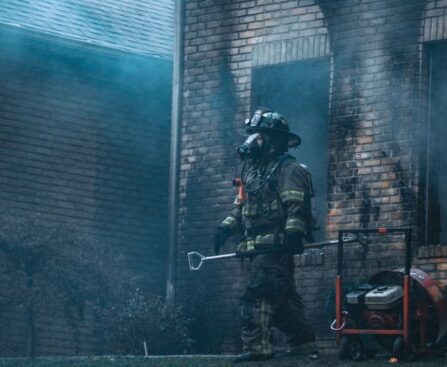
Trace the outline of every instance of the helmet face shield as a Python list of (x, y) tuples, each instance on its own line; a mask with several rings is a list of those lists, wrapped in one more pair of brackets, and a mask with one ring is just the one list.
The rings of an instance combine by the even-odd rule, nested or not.
[(256, 110), (253, 116), (249, 122), (250, 127), (258, 127), (259, 123), (262, 121), (262, 117), (263, 113), (265, 110), (261, 109), (257, 109), (259, 110)]

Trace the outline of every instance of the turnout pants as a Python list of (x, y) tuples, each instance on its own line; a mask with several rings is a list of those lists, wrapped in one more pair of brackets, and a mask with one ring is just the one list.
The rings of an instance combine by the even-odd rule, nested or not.
[(241, 305), (242, 339), (244, 352), (267, 355), (273, 354), (270, 338), (270, 332), (272, 325), (283, 331), (288, 336), (291, 347), (314, 341), (315, 337), (313, 329), (305, 317), (304, 305), (295, 287), (293, 276), (293, 257), (288, 255), (271, 254), (273, 255), (262, 255), (255, 258), (248, 285), (241, 299)]

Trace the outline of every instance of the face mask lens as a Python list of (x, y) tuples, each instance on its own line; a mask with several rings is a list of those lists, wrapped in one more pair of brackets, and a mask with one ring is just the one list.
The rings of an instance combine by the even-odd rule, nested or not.
[(250, 135), (243, 144), (236, 149), (239, 154), (241, 159), (244, 159), (248, 157), (255, 158), (260, 150), (260, 146), (259, 144), (260, 140), (262, 145), (262, 138), (260, 134), (259, 133), (255, 133), (255, 134)]

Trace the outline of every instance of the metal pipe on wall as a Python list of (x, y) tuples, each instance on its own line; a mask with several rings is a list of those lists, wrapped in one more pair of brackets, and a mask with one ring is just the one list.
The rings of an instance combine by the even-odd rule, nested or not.
[(178, 205), (178, 178), (179, 156), (179, 139), (182, 111), (183, 73), (183, 44), (184, 22), (184, 0), (175, 0), (175, 41), (173, 67), (173, 82), (172, 99), (171, 122), (170, 156), (168, 206), (168, 231), (167, 235), (168, 243), (167, 271), (166, 284), (166, 301), (172, 304), (175, 300), (176, 266), (177, 259)]

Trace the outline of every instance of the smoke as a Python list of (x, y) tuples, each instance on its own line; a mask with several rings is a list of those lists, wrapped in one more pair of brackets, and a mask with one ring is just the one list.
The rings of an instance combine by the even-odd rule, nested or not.
[[(417, 185), (415, 178), (418, 174), (408, 160), (410, 156), (417, 160), (417, 152), (414, 144), (421, 146), (424, 138), (418, 128), (421, 117), (421, 102), (418, 98), (419, 69), (418, 44), (425, 1), (401, 1), (402, 9), (396, 12), (384, 2), (365, 7), (356, 14), (343, 11), (351, 7), (353, 11), (357, 10), (347, 1), (321, 1), (320, 4), (327, 18), (329, 33), (341, 35), (333, 39), (334, 68), (332, 114), (335, 135), (346, 142), (334, 149), (334, 159), (340, 159), (351, 165), (358, 180), (354, 186), (343, 185), (345, 177), (333, 177), (334, 183), (342, 189), (351, 199), (361, 203), (359, 210), (361, 224), (365, 227), (378, 224), (395, 225), (397, 217), (392, 218), (386, 207), (391, 199), (396, 204), (396, 196), (399, 196), (400, 211), (415, 209)], [(348, 26), (355, 16), (360, 18), (355, 29)], [(400, 216), (401, 224), (406, 225), (411, 224), (406, 216)], [(394, 176), (396, 183), (392, 182)]]
[[(171, 94), (172, 60), (148, 55), (154, 44), (145, 47), (152, 40), (140, 40), (145, 53), (134, 50), (118, 49), (120, 42), (131, 38), (132, 20), (136, 22), (135, 30), (145, 25), (138, 21), (150, 16), (144, 7), (134, 18), (126, 17), (127, 37), (114, 31), (116, 43), (109, 49), (100, 37), (112, 30), (107, 26), (102, 27), (96, 44), (77, 37), (88, 29), (93, 30), (101, 17), (109, 14), (107, 9), (99, 9), (99, 5), (110, 5), (110, 17), (101, 21), (106, 25), (123, 16), (113, 3), (87, 1), (80, 4), (68, 1), (30, 2), (5, 2), (0, 17), (8, 18), (9, 24), (0, 26), (0, 138), (2, 142), (0, 152), (2, 200), (17, 208), (40, 214), (49, 222), (75, 219), (83, 223), (83, 230), (125, 253), (129, 263), (144, 274), (143, 286), (161, 293), (164, 286), (165, 246), (166, 240)], [(172, 16), (166, 15), (166, 23), (173, 20)], [(136, 11), (137, 1), (130, 10)], [(65, 32), (69, 32), (70, 39), (65, 38)], [(21, 29), (17, 27), (20, 15)]]
[[(164, 292), (165, 276), (170, 126), (174, 1), (56, 1), (3, 1), (0, 16), (0, 164), (3, 173), (0, 182), (0, 198), (6, 205), (36, 216), (49, 223), (77, 221), (84, 233), (124, 254), (127, 266), (141, 275), (140, 286), (160, 294)], [(92, 346), (83, 346), (84, 350), (91, 350)]]

